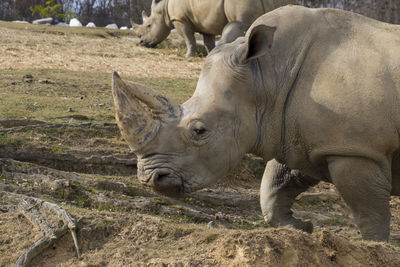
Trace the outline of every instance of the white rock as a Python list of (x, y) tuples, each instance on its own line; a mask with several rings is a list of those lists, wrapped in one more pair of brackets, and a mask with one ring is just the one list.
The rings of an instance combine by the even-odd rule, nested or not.
[(97, 26), (92, 22), (90, 22), (85, 26), (90, 28), (94, 28)]
[(53, 19), (53, 18), (50, 17), (50, 18), (37, 19), (37, 20), (32, 21), (32, 24), (46, 24), (50, 23), (48, 24), (52, 23)]
[(82, 24), (78, 19), (74, 18), (70, 20), (69, 26), (72, 27), (82, 27)]
[(209, 223), (208, 221), (207, 227), (210, 228), (215, 228), (216, 224), (214, 221), (210, 221)]
[(104, 28), (109, 29), (119, 29), (117, 25), (115, 24), (109, 24)]
[(128, 30), (128, 27), (127, 26), (123, 26), (119, 29), (122, 30)]
[(55, 25), (57, 26), (69, 26), (69, 24), (62, 22), (60, 22)]

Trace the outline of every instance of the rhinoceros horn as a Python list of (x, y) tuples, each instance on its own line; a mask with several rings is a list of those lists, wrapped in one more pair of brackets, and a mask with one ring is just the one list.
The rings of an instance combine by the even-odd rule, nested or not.
[(144, 24), (145, 22), (148, 18), (148, 17), (145, 11), (143, 9), (142, 12), (142, 19)]
[(116, 112), (116, 121), (123, 137), (134, 151), (138, 150), (148, 142), (155, 137), (160, 127), (161, 121), (170, 121), (178, 119), (181, 114), (180, 106), (173, 103), (166, 97), (154, 90), (133, 82), (124, 82), (116, 72), (113, 73), (113, 82), (112, 91)]

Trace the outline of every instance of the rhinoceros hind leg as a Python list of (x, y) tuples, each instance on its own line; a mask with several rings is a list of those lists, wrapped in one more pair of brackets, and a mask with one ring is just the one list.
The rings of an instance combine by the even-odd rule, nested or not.
[[(351, 208), (356, 224), (359, 226), (363, 239), (378, 241), (388, 241), (390, 229), (390, 209), (389, 204), (391, 188), (391, 171), (388, 163), (382, 163), (378, 165), (375, 161), (364, 158), (348, 157), (330, 157), (328, 160), (328, 166), (331, 178), (333, 182), (342, 196), (346, 203)], [(381, 166), (387, 166), (386, 168)]]
[(194, 32), (192, 28), (188, 24), (180, 22), (181, 21), (174, 21), (174, 26), (177, 31), (179, 35), (181, 35), (184, 39), (187, 49), (186, 57), (194, 57), (195, 55), (196, 40), (194, 36)]
[(206, 48), (208, 54), (209, 53), (210, 53), (213, 48), (214, 50), (215, 46), (215, 37), (214, 35), (206, 34), (202, 34), (203, 36), (204, 44)]
[(270, 160), (267, 164), (262, 180), (260, 192), (260, 202), (262, 211), (264, 218), (271, 226), (278, 227), (288, 227), (297, 229), (311, 233), (313, 230), (313, 226), (311, 222), (299, 220), (294, 217), (291, 208), (297, 196), (301, 193), (305, 191), (311, 186), (313, 186), (319, 182), (318, 180), (302, 175), (297, 171), (292, 170), (274, 160)]

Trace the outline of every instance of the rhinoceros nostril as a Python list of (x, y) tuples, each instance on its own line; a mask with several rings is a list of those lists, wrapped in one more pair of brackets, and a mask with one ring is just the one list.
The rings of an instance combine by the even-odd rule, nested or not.
[(148, 183), (152, 185), (153, 186), (159, 186), (163, 184), (164, 182), (164, 185), (168, 175), (170, 175), (170, 172), (165, 170), (160, 170), (153, 173), (148, 181)]
[(147, 182), (147, 185), (153, 188), (154, 191), (159, 193), (173, 197), (178, 196), (184, 192), (184, 190), (181, 178), (175, 174), (173, 170), (166, 168), (161, 168), (152, 172)]
[(164, 185), (167, 178), (167, 176), (170, 174), (159, 174), (154, 182), (155, 185), (158, 186), (162, 185), (164, 182)]

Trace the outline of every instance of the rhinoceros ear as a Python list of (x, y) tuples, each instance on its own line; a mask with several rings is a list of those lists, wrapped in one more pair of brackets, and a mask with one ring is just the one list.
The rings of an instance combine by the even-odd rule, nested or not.
[(162, 121), (174, 120), (180, 117), (181, 111), (179, 106), (174, 104), (164, 96), (153, 90), (142, 85), (130, 82), (128, 83), (123, 81), (116, 72), (113, 73), (113, 80), (112, 93), (113, 95), (116, 113), (116, 120), (122, 136), (128, 143), (133, 150), (138, 150), (156, 136)]
[(273, 42), (274, 34), (276, 30), (276, 27), (272, 27), (261, 24), (250, 29), (247, 33), (247, 40), (244, 45), (244, 47), (241, 51), (240, 59), (239, 59), (241, 63), (247, 63), (253, 59), (264, 55), (271, 49)]

